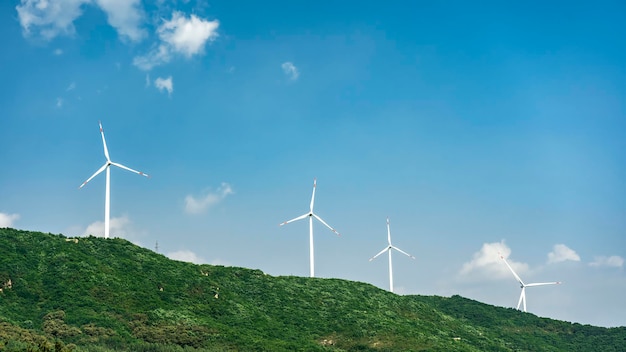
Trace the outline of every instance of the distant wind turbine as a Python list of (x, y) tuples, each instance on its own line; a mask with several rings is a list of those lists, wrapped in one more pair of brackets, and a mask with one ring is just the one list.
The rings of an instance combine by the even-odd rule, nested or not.
[(389, 218), (387, 218), (388, 245), (388, 246), (381, 251), (373, 257), (368, 260), (371, 261), (382, 254), (386, 251), (388, 252), (389, 264), (389, 280), (390, 292), (393, 292), (393, 280), (392, 261), (392, 257), (391, 250), (394, 249), (407, 256), (415, 260), (415, 257), (411, 255), (392, 245), (391, 240), (390, 229), (390, 225)]
[(99, 120), (100, 131), (102, 139), (104, 150), (104, 154), (106, 158), (105, 164), (82, 184), (79, 189), (86, 185), (86, 184), (103, 171), (106, 170), (106, 177), (105, 200), (105, 232), (104, 237), (107, 238), (109, 237), (110, 222), (110, 166), (113, 165), (118, 167), (146, 177), (150, 177), (150, 176), (141, 172), (127, 167), (121, 164), (111, 161), (105, 139), (104, 133), (101, 122)]
[(561, 282), (555, 282), (535, 283), (525, 284), (522, 280), (513, 269), (502, 255), (499, 256), (504, 262), (513, 274), (521, 286), (521, 292), (517, 307), (516, 309), (520, 309), (520, 305), (523, 301), (523, 311), (527, 312), (525, 291), (526, 287), (549, 285), (561, 284)]
[(313, 217), (314, 217), (336, 234), (340, 235), (335, 229), (330, 226), (323, 220), (317, 215), (313, 211), (315, 194), (316, 186), (316, 178), (314, 181), (312, 196), (310, 204), (310, 211), (307, 213), (293, 219), (284, 222), (279, 225), (280, 226), (299, 220), (309, 217), (309, 225), (310, 235), (309, 239), (310, 251), (310, 277), (314, 277), (314, 259), (313, 224)]

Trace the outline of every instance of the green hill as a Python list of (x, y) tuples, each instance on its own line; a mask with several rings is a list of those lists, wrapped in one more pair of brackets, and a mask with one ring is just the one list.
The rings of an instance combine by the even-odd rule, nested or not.
[(172, 260), (122, 239), (80, 238), (0, 228), (0, 351), (104, 351), (119, 350), (142, 351), (316, 351), (362, 350), (370, 351), (626, 351), (626, 327), (603, 328), (557, 321), (510, 309), (491, 306), (457, 296), (449, 298), (433, 296), (398, 296), (368, 284), (343, 280), (294, 277), (274, 277), (257, 270), (186, 263)]

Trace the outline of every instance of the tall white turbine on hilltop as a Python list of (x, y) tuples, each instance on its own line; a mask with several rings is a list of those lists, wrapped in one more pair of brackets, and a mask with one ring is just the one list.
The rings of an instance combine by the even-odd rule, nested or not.
[(99, 121), (99, 123), (101, 136), (102, 138), (104, 153), (106, 160), (105, 164), (90, 177), (79, 187), (79, 189), (86, 185), (86, 184), (103, 171), (106, 170), (106, 177), (105, 200), (105, 232), (104, 237), (107, 238), (109, 237), (110, 224), (110, 166), (113, 165), (118, 167), (146, 177), (150, 177), (150, 176), (139, 171), (134, 170), (123, 165), (115, 162), (111, 161), (106, 143), (102, 125)]
[(336, 234), (341, 235), (317, 215), (313, 211), (315, 194), (316, 186), (316, 178), (314, 181), (312, 196), (310, 204), (310, 211), (307, 213), (293, 219), (284, 222), (279, 225), (280, 226), (308, 217), (309, 219), (309, 225), (310, 235), (309, 239), (310, 251), (310, 277), (314, 277), (314, 255), (313, 232), (313, 217), (314, 217)]
[(555, 282), (535, 283), (525, 284), (522, 280), (513, 269), (502, 255), (499, 256), (504, 262), (513, 274), (521, 286), (521, 292), (517, 307), (516, 309), (520, 309), (520, 305), (523, 301), (523, 311), (527, 312), (525, 291), (526, 287), (549, 285), (561, 284), (561, 282)]
[(373, 257), (368, 260), (371, 261), (382, 254), (386, 251), (388, 252), (389, 266), (389, 280), (390, 292), (393, 292), (393, 281), (392, 260), (392, 255), (391, 250), (394, 249), (407, 256), (415, 260), (415, 257), (411, 255), (392, 245), (391, 240), (390, 231), (390, 227), (389, 218), (387, 218), (388, 245), (388, 246), (381, 251)]

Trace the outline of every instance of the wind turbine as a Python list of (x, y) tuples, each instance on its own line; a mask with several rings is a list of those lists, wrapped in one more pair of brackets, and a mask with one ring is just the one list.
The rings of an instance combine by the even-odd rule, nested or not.
[(330, 226), (323, 220), (317, 215), (313, 211), (315, 194), (316, 186), (316, 178), (314, 181), (312, 196), (310, 204), (310, 211), (307, 213), (290, 220), (284, 222), (279, 225), (280, 226), (299, 220), (309, 217), (309, 226), (310, 234), (309, 238), (310, 252), (310, 277), (314, 277), (314, 259), (313, 224), (313, 218), (315, 218), (336, 234), (340, 235), (335, 229)]
[(555, 282), (535, 283), (525, 284), (522, 280), (513, 269), (502, 255), (499, 256), (504, 262), (513, 274), (521, 286), (521, 292), (517, 307), (518, 311), (521, 303), (523, 302), (523, 311), (525, 312), (527, 311), (526, 304), (526, 300), (525, 291), (526, 287), (549, 285), (561, 284), (561, 282)]
[(106, 170), (106, 177), (105, 200), (105, 232), (104, 237), (107, 238), (109, 237), (110, 222), (110, 166), (112, 165), (132, 172), (146, 177), (150, 177), (150, 176), (139, 171), (130, 168), (118, 163), (111, 161), (105, 139), (104, 133), (101, 122), (99, 120), (100, 131), (103, 143), (104, 153), (106, 160), (105, 164), (90, 177), (82, 184), (80, 185), (79, 189), (86, 185), (90, 181), (96, 176), (102, 172)]
[(390, 227), (389, 218), (387, 218), (388, 245), (388, 246), (373, 257), (368, 260), (371, 261), (382, 254), (386, 251), (388, 252), (389, 264), (389, 280), (390, 292), (393, 292), (393, 283), (392, 262), (392, 257), (391, 250), (394, 249), (407, 256), (415, 260), (415, 257), (411, 255), (392, 245), (391, 242)]

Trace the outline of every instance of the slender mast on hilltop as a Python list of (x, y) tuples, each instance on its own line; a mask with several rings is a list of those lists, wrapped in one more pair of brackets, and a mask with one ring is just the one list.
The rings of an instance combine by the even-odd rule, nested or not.
[(280, 226), (299, 220), (309, 217), (309, 230), (310, 234), (309, 238), (310, 254), (310, 277), (314, 277), (314, 259), (313, 224), (313, 218), (315, 218), (336, 234), (340, 235), (335, 229), (330, 226), (323, 220), (317, 215), (313, 211), (314, 203), (316, 187), (316, 178), (314, 181), (312, 196), (310, 204), (310, 211), (307, 213), (293, 219), (284, 222), (279, 225)]
[(130, 168), (118, 163), (111, 161), (108, 150), (104, 134), (103, 128), (101, 122), (99, 122), (100, 129), (106, 161), (104, 165), (90, 177), (82, 184), (80, 185), (79, 189), (86, 185), (90, 181), (96, 176), (106, 170), (105, 202), (105, 228), (104, 237), (107, 238), (109, 237), (110, 225), (110, 166), (112, 165), (132, 172), (142, 176), (149, 177), (151, 176)]
[(388, 242), (388, 246), (373, 257), (368, 260), (371, 261), (382, 254), (386, 251), (388, 252), (389, 270), (389, 280), (390, 292), (393, 292), (393, 280), (392, 259), (392, 249), (396, 250), (401, 253), (415, 260), (415, 257), (411, 255), (392, 245), (391, 240), (390, 229), (390, 225), (389, 218), (387, 218), (387, 224)]

